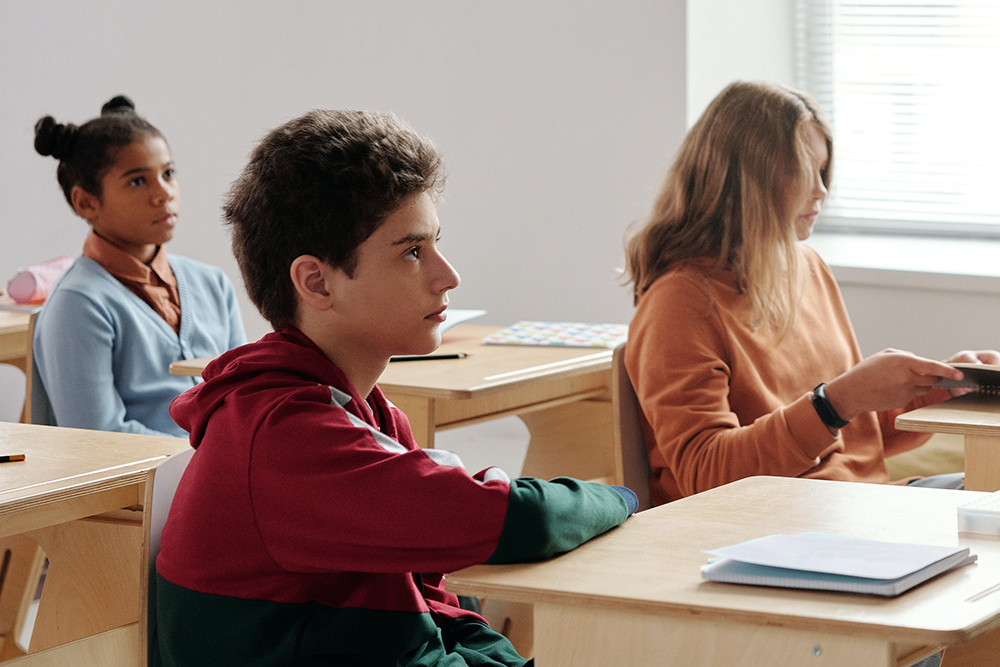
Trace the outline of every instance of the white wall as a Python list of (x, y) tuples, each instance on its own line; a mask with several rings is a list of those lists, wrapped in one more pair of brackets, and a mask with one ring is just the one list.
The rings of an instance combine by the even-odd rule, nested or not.
[(727, 85), (735, 80), (763, 80), (794, 86), (794, 48), (795, 44), (794, 0), (689, 0), (687, 22), (688, 57), (687, 62), (687, 126), (692, 125), (712, 99)]
[(817, 233), (808, 242), (830, 264), (839, 283), (863, 353), (869, 355), (888, 347), (904, 349), (929, 358), (943, 359), (962, 349), (1000, 349), (1000, 261), (1000, 240), (868, 236)]
[[(101, 104), (118, 92), (131, 95), (142, 113), (165, 133), (178, 164), (183, 194), (181, 220), (169, 250), (222, 266), (238, 285), (239, 278), (220, 219), (219, 204), (254, 143), (267, 130), (307, 109), (347, 107), (395, 112), (441, 145), (450, 176), (440, 211), (444, 251), (462, 275), (464, 284), (453, 294), (453, 306), (489, 309), (482, 323), (507, 324), (522, 318), (625, 322), (632, 316), (628, 291), (616, 283), (615, 270), (623, 264), (622, 237), (627, 225), (643, 214), (685, 128), (685, 0), (468, 2), (464, 0), (387, 1), (295, 0), (280, 3), (257, 0), (174, 0), (168, 3), (124, 3), (111, 0), (66, 1), (4, 0), (0, 5), (0, 199), (5, 205), (0, 224), (0, 279), (4, 284), (19, 268), (60, 254), (77, 255), (87, 230), (62, 199), (54, 177), (56, 161), (34, 154), (32, 127), (40, 115), (80, 123), (98, 114)], [(265, 324), (246, 303), (243, 311), (252, 338), (267, 331)], [(17, 382), (4, 371), (0, 377), (9, 394)]]
[(889, 347), (906, 350), (932, 359), (945, 359), (960, 350), (1000, 349), (1000, 281), (995, 281), (991, 291), (959, 290), (943, 287), (877, 283), (862, 278), (842, 277), (843, 272), (835, 269), (863, 354), (867, 356)]

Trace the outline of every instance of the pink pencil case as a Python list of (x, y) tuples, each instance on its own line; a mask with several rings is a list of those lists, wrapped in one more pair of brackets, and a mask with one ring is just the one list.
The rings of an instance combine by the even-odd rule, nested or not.
[(49, 260), (43, 263), (21, 269), (15, 277), (8, 282), (7, 291), (11, 298), (18, 303), (41, 303), (46, 299), (53, 285), (63, 273), (67, 270), (74, 260), (67, 256), (61, 256)]

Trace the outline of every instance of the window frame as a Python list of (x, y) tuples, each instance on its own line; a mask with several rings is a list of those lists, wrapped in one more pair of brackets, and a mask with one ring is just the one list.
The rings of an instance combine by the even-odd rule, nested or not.
[[(794, 50), (796, 86), (811, 95), (828, 116), (834, 131), (834, 188), (837, 188), (837, 174), (842, 165), (837, 159), (837, 135), (834, 100), (835, 70), (834, 36), (832, 31), (834, 6), (840, 0), (794, 0), (795, 46)], [(1000, 203), (997, 204), (997, 222), (957, 222), (945, 220), (912, 220), (904, 218), (886, 218), (878, 216), (875, 210), (858, 216), (837, 214), (825, 208), (820, 214), (816, 228), (817, 232), (883, 235), (927, 236), (934, 237), (1000, 239)], [(822, 32), (824, 21), (828, 32)]]

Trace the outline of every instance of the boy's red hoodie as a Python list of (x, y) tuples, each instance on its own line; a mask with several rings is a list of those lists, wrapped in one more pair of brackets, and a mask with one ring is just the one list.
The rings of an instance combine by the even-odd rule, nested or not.
[(365, 401), (336, 366), (299, 330), (286, 329), (225, 353), (205, 368), (203, 383), (175, 399), (170, 415), (190, 434), (195, 453), (175, 494), (157, 558), (157, 638), (154, 659), (165, 665), (516, 665), (525, 663), (504, 638), (490, 630), (479, 616), (459, 608), (456, 597), (445, 591), (441, 573), (472, 565), (542, 559), (570, 549), (624, 521), (631, 508), (613, 487), (564, 478), (548, 482), (529, 478), (512, 480), (495, 467), (470, 476), (455, 455), (439, 450), (421, 450), (414, 441), (406, 417), (387, 401), (377, 385)]

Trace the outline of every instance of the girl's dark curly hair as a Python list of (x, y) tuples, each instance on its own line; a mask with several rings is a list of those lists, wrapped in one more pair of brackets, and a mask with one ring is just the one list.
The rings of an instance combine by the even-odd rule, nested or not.
[(159, 130), (136, 113), (134, 103), (126, 96), (120, 95), (113, 98), (103, 105), (100, 116), (85, 123), (79, 127), (73, 124), (58, 124), (51, 115), (43, 117), (36, 123), (34, 146), (36, 151), (43, 156), (51, 156), (60, 161), (57, 171), (57, 178), (67, 202), (73, 207), (71, 194), (74, 187), (78, 186), (99, 198), (102, 194), (101, 180), (114, 163), (119, 149), (143, 137), (150, 136), (163, 137)]

